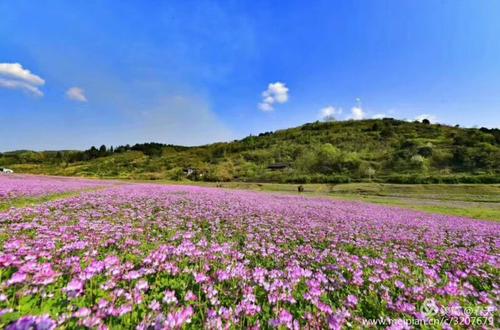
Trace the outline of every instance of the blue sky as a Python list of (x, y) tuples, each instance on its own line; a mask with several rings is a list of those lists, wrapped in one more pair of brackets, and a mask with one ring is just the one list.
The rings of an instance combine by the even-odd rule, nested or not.
[(437, 122), (470, 126), (500, 127), (500, 7), (500, 1), (409, 1), (70, 1), (0, 0), (0, 151), (20, 149), (71, 149), (103, 144), (112, 145), (151, 141), (189, 145), (229, 140), (322, 119), (327, 114), (339, 120), (387, 116), (404, 119), (428, 117)]

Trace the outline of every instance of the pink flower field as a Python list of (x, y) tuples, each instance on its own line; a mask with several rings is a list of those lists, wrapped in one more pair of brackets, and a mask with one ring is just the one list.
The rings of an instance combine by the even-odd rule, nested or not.
[[(426, 328), (498, 328), (500, 224), (422, 213), (361, 203), (196, 187), (130, 184), (117, 186), (27, 208), (14, 208), (0, 214), (0, 326), (9, 329), (184, 329), (221, 329), (264, 328), (297, 329), (386, 328), (395, 329)], [(30, 177), (0, 180), (0, 191), (9, 196), (22, 194), (35, 195), (86, 186), (80, 181), (63, 184), (43, 178), (35, 185)]]
[(98, 188), (109, 184), (107, 183), (91, 180), (57, 177), (59, 178), (36, 176), (8, 175), (0, 175), (0, 201), (13, 198), (26, 197), (37, 197), (54, 194)]

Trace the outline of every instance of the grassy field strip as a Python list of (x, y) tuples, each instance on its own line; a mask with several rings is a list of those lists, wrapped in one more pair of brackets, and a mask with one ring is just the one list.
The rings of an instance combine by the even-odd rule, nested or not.
[(453, 206), (442, 203), (442, 205), (430, 205), (410, 203), (410, 202), (399, 199), (387, 199), (368, 196), (358, 196), (334, 195), (329, 197), (342, 200), (357, 201), (397, 207), (430, 213), (464, 217), (475, 219), (493, 221), (500, 221), (500, 207), (496, 208), (489, 208), (478, 206), (467, 208)]
[(105, 187), (98, 189), (93, 189), (77, 191), (63, 193), (53, 194), (37, 197), (23, 197), (15, 198), (3, 201), (0, 201), (0, 213), (8, 210), (11, 208), (21, 208), (33, 206), (44, 203), (54, 201), (65, 199), (78, 196), (83, 193), (97, 191), (109, 188), (110, 187)]

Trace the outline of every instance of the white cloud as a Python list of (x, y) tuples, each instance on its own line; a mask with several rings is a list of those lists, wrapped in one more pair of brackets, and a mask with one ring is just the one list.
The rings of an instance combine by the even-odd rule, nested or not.
[(320, 115), (322, 120), (329, 121), (335, 120), (335, 115), (339, 115), (342, 113), (342, 109), (338, 109), (332, 106), (327, 106), (321, 109), (320, 110)]
[(87, 102), (87, 98), (86, 97), (85, 92), (82, 88), (76, 87), (71, 87), (66, 91), (66, 95), (68, 99), (80, 102)]
[(385, 113), (379, 113), (374, 115), (373, 114), (372, 119), (382, 119), (388, 117)]
[(351, 110), (351, 119), (356, 120), (363, 120), (361, 119), (365, 118), (365, 114), (362, 108), (359, 105), (354, 107)]
[(45, 80), (38, 76), (32, 73), (28, 70), (23, 68), (21, 64), (17, 63), (0, 63), (0, 87), (4, 88), (13, 89), (19, 89), (24, 90), (33, 94), (37, 96), (43, 96), (43, 92), (39, 88), (39, 86), (43, 86), (45, 84)]
[(43, 93), (35, 86), (33, 86), (25, 82), (16, 80), (12, 80), (1, 78), (0, 79), (0, 87), (10, 89), (21, 89), (29, 92), (37, 96), (43, 96)]
[(274, 107), (269, 103), (268, 103), (263, 102), (258, 104), (258, 108), (262, 111), (267, 112), (274, 111)]
[(23, 80), (30, 84), (39, 86), (44, 84), (45, 82), (43, 79), (36, 75), (31, 73), (29, 70), (23, 68), (21, 64), (17, 63), (0, 63), (0, 75), (6, 76), (12, 78)]
[(435, 123), (437, 121), (437, 117), (435, 115), (429, 114), (422, 114), (415, 117), (415, 120), (419, 121), (423, 121), (425, 119), (429, 120), (431, 123)]
[(262, 111), (267, 112), (274, 111), (274, 104), (282, 104), (287, 102), (289, 97), (288, 93), (289, 91), (288, 87), (284, 83), (278, 82), (269, 84), (267, 89), (262, 94), (262, 102), (258, 104), (258, 108)]

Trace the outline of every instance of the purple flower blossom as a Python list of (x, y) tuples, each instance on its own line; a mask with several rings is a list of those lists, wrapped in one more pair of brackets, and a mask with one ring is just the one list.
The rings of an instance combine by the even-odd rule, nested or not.
[(38, 330), (51, 330), (56, 328), (56, 323), (51, 319), (47, 316), (25, 316), (11, 324), (7, 326), (6, 330), (27, 330), (31, 329)]
[(154, 311), (159, 311), (161, 307), (160, 303), (158, 301), (154, 300), (149, 304), (149, 308)]
[(118, 316), (122, 316), (126, 314), (131, 312), (133, 310), (133, 306), (130, 304), (126, 304), (121, 306), (117, 309), (117, 314)]
[[(62, 328), (74, 326), (104, 329), (112, 323), (118, 328), (156, 329), (181, 328), (195, 317), (206, 322), (195, 326), (217, 329), (249, 327), (320, 328), (363, 328), (364, 309), (357, 306), (379, 301), (382, 314), (402, 318), (392, 323), (393, 328), (406, 328), (405, 319), (430, 320), (434, 314), (425, 312), (425, 301), (436, 304), (438, 316), (465, 318), (465, 302), (478, 309), (478, 315), (492, 316), (500, 290), (495, 271), (499, 265), (500, 224), (424, 213), (368, 204), (320, 199), (193, 187), (140, 184), (111, 184), (93, 181), (101, 190), (33, 206), (0, 212), (2, 243), (0, 266), (3, 275), (0, 285), (1, 314), (15, 313), (22, 318), (8, 325), (11, 329), (38, 328), (54, 328), (56, 323), (47, 317), (26, 315), (27, 305), (16, 305), (20, 297), (39, 302), (41, 310), (47, 310), (56, 299), (65, 306), (57, 320), (57, 326)], [(83, 187), (81, 182), (68, 184), (74, 179), (34, 179), (18, 177), (15, 182), (0, 181), (0, 191), (8, 189), (26, 196), (40, 191), (35, 185), (39, 180), (47, 192)], [(269, 323), (262, 318), (264, 310), (269, 317)], [(138, 313), (130, 313), (138, 306)]]
[(278, 327), (282, 326), (287, 328), (288, 329), (299, 329), (299, 325), (297, 321), (294, 321), (293, 316), (293, 315), (286, 310), (282, 309), (284, 310), (279, 311), (278, 318), (270, 321), (270, 325), (274, 327)]
[(175, 295), (175, 292), (173, 291), (168, 291), (168, 290), (164, 292), (164, 296), (162, 300), (164, 303), (169, 304), (176, 304), (178, 301)]
[(202, 273), (198, 273), (196, 274), (195, 275), (195, 279), (196, 283), (202, 283), (208, 281), (209, 278), (204, 274)]
[(147, 281), (143, 280), (139, 280), (136, 284), (136, 288), (140, 291), (144, 291), (148, 290), (149, 286)]
[(81, 318), (89, 316), (91, 314), (91, 310), (87, 308), (81, 308), (73, 314), (74, 317)]
[(64, 291), (66, 292), (69, 297), (75, 297), (79, 295), (83, 292), (83, 288), (84, 284), (81, 280), (77, 279), (72, 279), (63, 290)]
[(176, 329), (180, 328), (185, 324), (190, 323), (194, 312), (192, 307), (186, 307), (188, 308), (183, 308), (177, 311), (169, 313), (166, 318), (165, 322), (165, 326), (169, 329)]
[(347, 298), (347, 305), (352, 308), (356, 306), (357, 306), (358, 302), (358, 298), (354, 295), (348, 295)]
[(190, 291), (190, 290), (186, 292), (185, 297), (184, 296), (185, 301), (196, 301), (197, 299), (196, 295), (194, 295), (192, 291)]
[(27, 279), (27, 274), (22, 272), (17, 272), (13, 274), (11, 278), (7, 283), (10, 285), (22, 283)]

